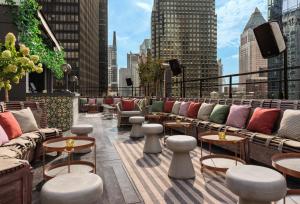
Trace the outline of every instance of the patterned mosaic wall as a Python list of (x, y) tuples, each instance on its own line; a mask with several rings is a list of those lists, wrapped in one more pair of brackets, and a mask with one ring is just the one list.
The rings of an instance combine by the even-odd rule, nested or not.
[(48, 126), (58, 128), (64, 131), (66, 131), (70, 129), (73, 123), (73, 97), (69, 96), (27, 96), (27, 101), (45, 101), (47, 109), (47, 114)]

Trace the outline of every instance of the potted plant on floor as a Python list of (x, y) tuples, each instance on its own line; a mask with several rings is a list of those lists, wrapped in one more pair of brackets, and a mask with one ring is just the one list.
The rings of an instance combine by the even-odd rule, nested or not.
[(8, 33), (5, 38), (5, 44), (0, 43), (0, 89), (4, 88), (5, 92), (5, 101), (8, 102), (9, 100), (9, 92), (12, 87), (12, 83), (18, 84), (21, 79), (28, 73), (32, 72), (43, 73), (43, 68), (41, 63), (39, 63), (39, 56), (35, 55), (30, 55), (30, 49), (23, 44), (16, 45), (16, 36), (12, 33)]

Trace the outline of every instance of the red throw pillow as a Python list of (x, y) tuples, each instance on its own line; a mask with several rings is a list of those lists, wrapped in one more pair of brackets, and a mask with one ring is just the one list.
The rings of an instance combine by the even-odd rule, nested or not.
[(111, 105), (114, 103), (113, 98), (109, 97), (110, 98), (105, 98), (104, 100), (104, 104)]
[(280, 109), (272, 109), (256, 108), (251, 118), (247, 127), (248, 130), (265, 134), (272, 134), (274, 126), (280, 114)]
[(164, 106), (164, 112), (167, 113), (171, 113), (172, 111), (173, 106), (175, 102), (176, 101), (165, 101)]
[(187, 116), (188, 117), (193, 118), (197, 118), (197, 116), (199, 109), (201, 105), (201, 103), (191, 102), (191, 103), (188, 109)]
[(122, 110), (125, 111), (130, 111), (134, 110), (135, 106), (135, 104), (134, 100), (122, 100)]
[(22, 135), (22, 131), (20, 126), (19, 124), (11, 112), (2, 112), (4, 113), (0, 113), (0, 124), (3, 128), (5, 131), (7, 135), (10, 140), (18, 137)]

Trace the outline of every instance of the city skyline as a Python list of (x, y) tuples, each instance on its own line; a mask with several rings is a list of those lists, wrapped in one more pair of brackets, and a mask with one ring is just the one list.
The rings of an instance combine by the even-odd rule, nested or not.
[[(121, 2), (115, 0), (111, 0), (109, 3), (109, 36), (112, 36), (112, 31), (117, 30), (118, 52), (118, 61), (119, 67), (126, 67), (127, 63), (127, 52), (139, 52), (139, 45), (141, 41), (146, 38), (150, 38), (151, 32), (151, 13), (153, 4), (153, 0), (125, 0)], [(264, 17), (267, 18), (267, 0), (254, 0), (250, 1), (242, 0), (216, 0), (216, 11), (218, 19), (218, 42), (217, 46), (218, 50), (218, 58), (221, 58), (224, 66), (224, 74), (237, 73), (239, 72), (239, 60), (238, 56), (239, 52), (240, 36), (255, 7), (258, 7)], [(109, 37), (110, 44), (112, 41), (111, 37)], [(120, 13), (119, 8), (123, 8)]]

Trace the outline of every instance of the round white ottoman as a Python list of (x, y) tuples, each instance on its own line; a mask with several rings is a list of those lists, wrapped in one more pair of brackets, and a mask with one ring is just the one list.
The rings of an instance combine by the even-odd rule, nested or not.
[(85, 203), (92, 204), (96, 204), (100, 202), (101, 196), (103, 192), (103, 184), (102, 180), (98, 175), (90, 173), (91, 174), (81, 174), (71, 173), (58, 176), (50, 180), (43, 185), (41, 192), (41, 204), (81, 204)]
[(161, 143), (160, 145), (159, 137), (159, 133), (160, 135), (163, 131), (163, 126), (159, 124), (144, 124), (142, 127), (142, 131), (146, 138), (145, 139), (145, 143), (143, 151), (145, 153), (153, 153), (153, 154), (162, 152)]
[(277, 201), (281, 199), (286, 195), (287, 187), (285, 178), (278, 172), (272, 169), (264, 167), (251, 165), (243, 165), (230, 168), (226, 173), (226, 184), (229, 189), (234, 193), (239, 196), (239, 204), (271, 204), (272, 201)]
[[(71, 132), (72, 134), (76, 134), (78, 136), (88, 136), (88, 134), (93, 132), (93, 126), (88, 124), (76, 124), (78, 125), (73, 125), (71, 128)], [(87, 148), (79, 151), (74, 152), (76, 153), (87, 153), (91, 152), (91, 148)]]
[(166, 142), (167, 148), (168, 148), (173, 151), (173, 155), (169, 169), (168, 175), (172, 178), (179, 179), (188, 179), (195, 178), (195, 173), (194, 169), (189, 153), (191, 151), (197, 146), (197, 141), (194, 137), (185, 135), (175, 135), (167, 138)]
[(129, 118), (129, 121), (132, 125), (132, 127), (130, 135), (131, 138), (140, 138), (144, 136), (144, 135), (141, 128), (143, 123), (145, 120), (145, 118), (141, 116), (134, 116)]

